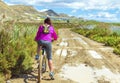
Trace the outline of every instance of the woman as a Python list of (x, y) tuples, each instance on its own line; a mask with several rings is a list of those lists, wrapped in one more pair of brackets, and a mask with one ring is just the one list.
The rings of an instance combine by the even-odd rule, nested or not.
[(45, 46), (46, 48), (47, 57), (48, 61), (48, 64), (50, 71), (49, 75), (52, 79), (54, 75), (53, 70), (52, 54), (52, 42), (53, 40), (57, 40), (57, 38), (58, 38), (53, 26), (52, 25), (50, 18), (47, 17), (44, 21), (44, 24), (39, 26), (39, 28), (36, 35), (35, 40), (36, 41), (38, 46), (37, 47), (37, 52), (36, 59), (39, 59), (39, 54), (42, 46)]

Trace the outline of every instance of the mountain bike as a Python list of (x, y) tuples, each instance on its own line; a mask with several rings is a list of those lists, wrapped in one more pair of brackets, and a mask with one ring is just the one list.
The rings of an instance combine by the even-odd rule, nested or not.
[(41, 53), (39, 57), (40, 57), (38, 60), (38, 82), (36, 83), (40, 83), (42, 79), (42, 74), (46, 72), (47, 66), (46, 54), (45, 47), (42, 47)]

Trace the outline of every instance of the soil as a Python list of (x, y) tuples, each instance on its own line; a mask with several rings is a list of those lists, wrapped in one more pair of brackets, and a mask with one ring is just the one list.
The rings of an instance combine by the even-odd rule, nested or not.
[[(104, 45), (104, 44), (96, 42), (71, 31), (69, 30), (71, 29), (59, 29), (59, 36), (58, 40), (53, 43), (53, 59), (55, 76), (55, 80), (50, 80), (49, 77), (49, 68), (47, 71), (43, 76), (43, 79), (41, 83), (118, 83), (118, 81), (116, 80), (120, 80), (120, 58), (119, 56), (114, 54), (113, 52), (113, 48), (105, 46)], [(22, 74), (21, 78), (10, 79), (10, 83), (35, 83), (37, 82), (35, 78), (37, 76), (36, 74), (32, 72), (31, 74), (23, 75)], [(105, 72), (99, 71), (99, 73), (96, 71), (101, 70), (104, 68), (105, 68), (111, 72), (109, 73), (117, 74), (119, 78), (118, 79), (114, 80), (109, 78), (111, 76), (105, 77)], [(83, 80), (79, 77), (82, 77), (83, 73), (87, 78), (88, 73), (91, 73), (86, 80)], [(77, 68), (79, 66), (81, 67), (77, 70), (77, 69), (74, 72), (74, 69), (75, 68)], [(91, 69), (91, 71), (87, 71), (86, 67)], [(87, 81), (88, 79), (94, 79), (91, 81)], [(78, 80), (74, 80), (74, 76), (76, 79)], [(34, 68), (36, 68), (35, 66), (34, 64)], [(108, 74), (106, 75), (110, 75), (112, 74)], [(68, 76), (66, 75), (67, 73), (68, 75)], [(81, 66), (79, 65), (83, 65)], [(73, 68), (71, 68), (72, 66)], [(73, 71), (71, 70), (73, 69)], [(81, 69), (82, 68), (84, 69)]]

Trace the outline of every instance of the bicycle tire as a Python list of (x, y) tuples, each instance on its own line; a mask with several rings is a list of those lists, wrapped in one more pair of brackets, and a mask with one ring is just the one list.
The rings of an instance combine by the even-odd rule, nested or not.
[(42, 64), (42, 73), (45, 73), (47, 68), (46, 57), (46, 55), (43, 55)]
[(38, 82), (36, 83), (40, 83), (41, 81), (41, 63), (40, 65), (41, 61), (41, 57), (38, 61)]
[[(46, 72), (47, 65), (46, 60), (46, 56), (45, 49), (42, 49), (42, 54), (39, 59), (38, 62), (38, 83), (41, 83), (42, 78), (42, 74)], [(43, 73), (43, 71), (42, 67), (43, 68), (44, 65), (44, 69), (45, 69)]]

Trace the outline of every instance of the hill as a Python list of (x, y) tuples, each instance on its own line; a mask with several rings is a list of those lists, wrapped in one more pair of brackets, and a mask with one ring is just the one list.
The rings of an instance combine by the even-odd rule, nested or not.
[(48, 10), (47, 10), (43, 12), (45, 15), (52, 16), (59, 16), (59, 14), (58, 14), (54, 11), (50, 9)]
[(6, 14), (8, 16), (12, 16), (12, 17), (17, 15), (18, 13), (15, 11), (2, 1), (0, 0), (0, 16), (2, 14)]
[(4, 15), (8, 18), (20, 20), (25, 21), (31, 21), (29, 20), (33, 21), (37, 20), (35, 21), (39, 20), (39, 21), (47, 16), (49, 16), (55, 19), (56, 21), (56, 19), (65, 20), (70, 18), (74, 18), (67, 15), (68, 14), (60, 13), (61, 14), (57, 13), (51, 9), (44, 11), (41, 12), (41, 11), (36, 10), (33, 6), (25, 5), (8, 5), (1, 0), (0, 1), (0, 18), (1, 20), (1, 16)]
[(38, 14), (39, 12), (31, 6), (21, 5), (13, 5), (9, 7), (11, 8), (20, 14), (24, 14), (28, 13), (33, 14)]

